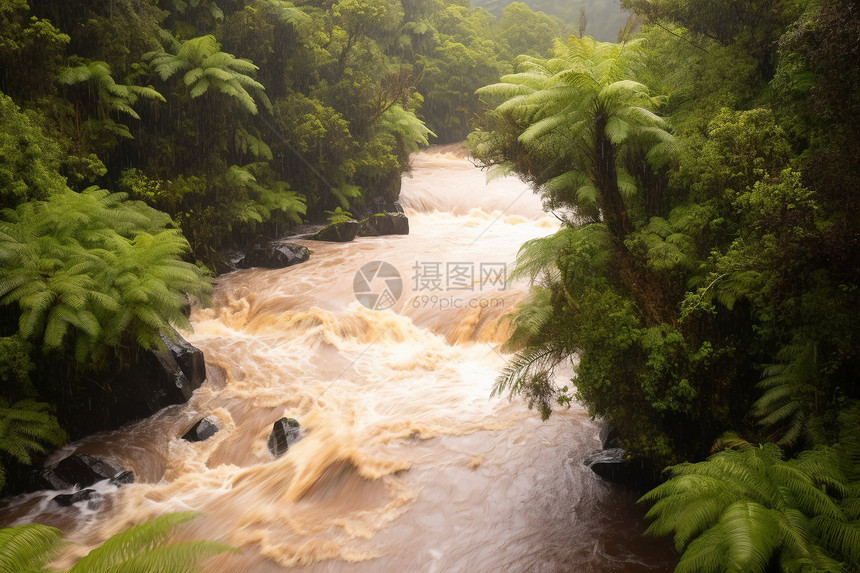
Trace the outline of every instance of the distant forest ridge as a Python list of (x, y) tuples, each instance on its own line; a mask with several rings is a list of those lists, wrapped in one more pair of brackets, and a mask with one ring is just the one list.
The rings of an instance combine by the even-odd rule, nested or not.
[[(620, 7), (620, 0), (530, 0), (525, 2), (533, 11), (542, 11), (548, 14), (561, 18), (568, 26), (569, 31), (577, 32), (582, 11), (584, 8), (586, 20), (585, 34), (591, 36), (600, 41), (617, 42), (618, 32), (624, 27), (630, 13)], [(508, 0), (471, 0), (472, 7), (481, 7), (498, 16), (503, 8), (512, 3)]]

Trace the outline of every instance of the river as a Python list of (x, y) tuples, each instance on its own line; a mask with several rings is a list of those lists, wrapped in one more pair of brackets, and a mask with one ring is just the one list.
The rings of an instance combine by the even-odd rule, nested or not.
[[(558, 410), (546, 423), (520, 399), (490, 398), (493, 382), (506, 360), (499, 350), (508, 330), (498, 319), (526, 297), (528, 284), (505, 284), (517, 251), (524, 241), (554, 232), (559, 222), (542, 211), (539, 198), (517, 179), (505, 178), (488, 183), (457, 146), (432, 148), (414, 156), (412, 174), (404, 178), (401, 200), (409, 218), (410, 235), (363, 238), (345, 244), (298, 241), (312, 249), (311, 261), (285, 269), (240, 271), (218, 278), (213, 308), (194, 310), (189, 341), (204, 351), (211, 376), (186, 405), (169, 407), (150, 419), (67, 446), (53, 460), (76, 450), (111, 459), (136, 473), (137, 483), (119, 489), (103, 486), (107, 501), (101, 509), (51, 509), (45, 494), (32, 494), (9, 502), (0, 511), (2, 522), (39, 522), (59, 526), (75, 544), (58, 563), (64, 565), (124, 527), (171, 511), (197, 510), (204, 514), (180, 530), (182, 538), (219, 539), (242, 550), (210, 560), (205, 571), (272, 573), (290, 571), (386, 572), (511, 571), (639, 572), (671, 570), (676, 561), (666, 544), (640, 537), (644, 526), (632, 495), (595, 477), (581, 461), (600, 445), (599, 428), (578, 404)], [(306, 434), (279, 459), (273, 459), (265, 444), (273, 422), (284, 415), (299, 420)], [(192, 444), (178, 438), (202, 416), (216, 416), (221, 430), (207, 441)], [(361, 299), (373, 309), (359, 303), (354, 291), (381, 295), (387, 287), (390, 297)], [(382, 261), (389, 274), (373, 275)], [(355, 281), (360, 268), (368, 282)]]

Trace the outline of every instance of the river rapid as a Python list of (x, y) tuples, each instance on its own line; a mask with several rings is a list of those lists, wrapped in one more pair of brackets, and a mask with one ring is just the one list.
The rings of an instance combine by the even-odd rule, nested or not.
[[(640, 537), (644, 527), (633, 495), (598, 478), (581, 463), (599, 445), (600, 428), (578, 403), (558, 410), (546, 423), (520, 399), (490, 398), (493, 381), (506, 362), (499, 349), (509, 330), (501, 318), (527, 296), (528, 284), (504, 284), (521, 243), (556, 231), (559, 222), (542, 211), (539, 198), (517, 179), (503, 178), (488, 184), (458, 146), (433, 147), (414, 156), (412, 174), (404, 177), (401, 199), (410, 223), (410, 235), (361, 238), (346, 244), (300, 241), (313, 252), (308, 262), (281, 270), (252, 269), (218, 277), (213, 308), (194, 310), (188, 340), (205, 352), (209, 377), (187, 405), (169, 407), (149, 419), (72, 444), (53, 456), (53, 462), (77, 450), (111, 460), (135, 472), (137, 483), (119, 488), (102, 485), (106, 503), (99, 509), (52, 507), (45, 492), (6, 500), (0, 507), (0, 524), (40, 522), (60, 527), (74, 543), (57, 562), (60, 567), (125, 527), (168, 512), (194, 510), (203, 514), (178, 531), (177, 539), (216, 539), (242, 550), (207, 561), (205, 571), (275, 573), (284, 571), (405, 572), (638, 572), (671, 570), (676, 560), (666, 543)], [(273, 422), (283, 416), (297, 418), (305, 435), (277, 460), (265, 446)], [(205, 442), (189, 443), (178, 437), (203, 416), (216, 416), (221, 430)], [(356, 272), (375, 260), (395, 268), (403, 291), (396, 297), (397, 276), (365, 274), (367, 283), (355, 282)], [(379, 298), (377, 311), (357, 302), (354, 290), (378, 294), (389, 288), (392, 298)]]

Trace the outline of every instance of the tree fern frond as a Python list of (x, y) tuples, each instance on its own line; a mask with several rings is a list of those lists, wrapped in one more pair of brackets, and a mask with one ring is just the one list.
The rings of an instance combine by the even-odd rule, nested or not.
[(33, 573), (45, 571), (44, 566), (48, 564), (61, 546), (62, 533), (59, 529), (38, 524), (26, 524), (0, 529), (0, 571), (7, 573)]

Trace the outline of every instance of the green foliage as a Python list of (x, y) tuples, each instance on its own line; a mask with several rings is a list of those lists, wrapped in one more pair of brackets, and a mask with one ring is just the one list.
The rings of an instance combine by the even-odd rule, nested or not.
[[(565, 222), (561, 233), (523, 245), (514, 275), (531, 278), (534, 296), (511, 317), (514, 330), (506, 349), (518, 352), (494, 389), (523, 395), (546, 416), (555, 397), (564, 404), (568, 390), (554, 386), (551, 367), (576, 355), (575, 393), (593, 415), (606, 418), (619, 430), (621, 445), (660, 464), (705, 457), (716, 437), (733, 428), (760, 441), (775, 440), (797, 452), (817, 444), (835, 444), (841, 411), (856, 398), (857, 358), (857, 244), (851, 231), (859, 220), (852, 192), (860, 176), (844, 150), (860, 148), (844, 126), (857, 122), (853, 87), (859, 85), (847, 56), (821, 46), (824, 35), (852, 44), (859, 21), (847, 4), (684, 2), (630, 2), (650, 18), (639, 40), (613, 45), (577, 37), (557, 46), (552, 57), (519, 56), (516, 71), (477, 91), (491, 107), (468, 140), (474, 156), (503, 173), (515, 173), (541, 192), (545, 206)], [(851, 118), (820, 90), (838, 90), (854, 113)], [(826, 78), (839, 78), (852, 88), (840, 89)], [(826, 109), (838, 122), (810, 113)]]
[(790, 347), (783, 349), (778, 357), (787, 362), (768, 365), (763, 369), (762, 381), (757, 385), (763, 392), (761, 397), (753, 404), (752, 413), (758, 418), (761, 425), (772, 431), (777, 443), (781, 445), (795, 445), (804, 434), (810, 412), (805, 410), (805, 405), (816, 401), (817, 379), (820, 375), (816, 349), (813, 344), (801, 349)]
[(35, 199), (43, 199), (49, 194), (63, 188), (55, 174), (58, 164), (59, 151), (56, 144), (43, 134), (27, 115), (21, 112), (10, 97), (0, 94), (0, 207), (13, 207), (23, 202)]
[(26, 524), (0, 529), (0, 567), (6, 573), (39, 573), (47, 571), (46, 566), (52, 559), (61, 546), (62, 532), (56, 528), (38, 524)]
[(563, 23), (559, 19), (551, 17), (542, 12), (533, 12), (526, 3), (518, 2), (513, 2), (503, 8), (495, 32), (501, 43), (506, 44), (508, 54), (512, 57), (525, 54), (535, 56), (544, 56), (549, 54), (555, 40), (562, 38)]
[(666, 130), (666, 123), (652, 111), (662, 100), (651, 96), (646, 86), (631, 79), (642, 53), (636, 43), (620, 45), (596, 42), (590, 36), (582, 39), (571, 36), (566, 45), (559, 45), (555, 57), (547, 59), (527, 57), (519, 58), (518, 73), (501, 77), (501, 83), (481, 88), (478, 93), (488, 98), (503, 101), (495, 109), (495, 120), (509, 127), (473, 134), (470, 138), (471, 150), (487, 165), (510, 163), (524, 176), (538, 184), (546, 184), (547, 201), (552, 208), (573, 208), (581, 216), (604, 221), (615, 236), (621, 240), (632, 231), (628, 205), (639, 189), (621, 159), (633, 145), (654, 168), (660, 167), (674, 147), (674, 139)]
[(653, 505), (646, 516), (653, 520), (647, 534), (661, 535), (672, 534), (678, 551), (683, 553), (676, 572), (767, 571), (776, 565), (781, 570), (835, 571), (856, 568), (860, 554), (860, 530), (855, 523), (858, 489), (840, 472), (836, 450), (822, 447), (801, 454), (797, 459), (784, 460), (780, 449), (772, 444), (756, 447), (748, 445), (740, 449), (717, 453), (704, 462), (674, 466), (670, 470), (672, 478), (645, 495), (640, 501)]
[[(271, 106), (264, 92), (264, 86), (250, 76), (259, 69), (251, 61), (220, 51), (220, 45), (211, 34), (183, 41), (174, 55), (164, 52), (151, 52), (143, 56), (149, 60), (154, 70), (164, 81), (183, 71), (182, 82), (191, 98), (198, 98), (208, 91), (210, 87), (232, 98), (245, 110), (256, 115), (258, 110), (257, 99), (267, 106)], [(256, 101), (249, 91), (256, 93)]]
[(0, 303), (17, 305), (21, 308), (20, 329), (22, 336), (36, 340), (47, 348), (59, 348), (68, 338), (73, 340), (77, 359), (82, 362), (130, 339), (149, 349), (161, 345), (159, 335), (170, 331), (171, 325), (189, 326), (182, 309), (184, 293), (205, 299), (210, 288), (200, 268), (179, 259), (188, 250), (188, 244), (175, 229), (166, 228), (169, 220), (166, 216), (140, 203), (125, 202), (123, 196), (92, 188), (80, 194), (68, 192), (53, 195), (46, 201), (25, 203), (13, 211), (5, 210), (0, 227)]
[[(209, 541), (194, 541), (166, 543), (169, 536), (176, 527), (195, 518), (199, 514), (192, 512), (165, 514), (116, 534), (75, 563), (66, 573), (113, 573), (137, 571), (146, 572), (161, 571), (173, 573), (200, 571), (202, 563), (209, 557), (235, 549), (220, 543)], [(7, 573), (26, 573), (48, 571), (45, 566), (61, 546), (62, 533), (56, 528), (36, 524), (0, 529), (0, 565)]]
[(386, 132), (393, 134), (397, 139), (406, 157), (411, 154), (417, 152), (421, 146), (425, 147), (429, 145), (428, 137), (435, 137), (434, 133), (419, 120), (412, 111), (408, 111), (399, 105), (394, 104), (379, 117), (382, 129)]
[(29, 400), (20, 401), (10, 405), (0, 398), (0, 455), (0, 491), (4, 487), (6, 480), (6, 469), (3, 465), (9, 457), (18, 464), (32, 465), (35, 456), (47, 454), (45, 445), (60, 446), (66, 441), (66, 434), (59, 425), (48, 404)]
[(353, 217), (351, 213), (342, 210), (341, 207), (337, 207), (334, 211), (328, 211), (324, 212), (328, 215), (327, 219), (330, 224), (335, 224), (353, 220)]
[(136, 119), (141, 119), (132, 106), (141, 98), (166, 102), (163, 96), (151, 87), (117, 84), (111, 76), (111, 69), (107, 63), (100, 61), (92, 61), (85, 64), (68, 69), (60, 76), (60, 80), (69, 85), (85, 83), (93, 83), (97, 94), (99, 115), (103, 120), (112, 111), (124, 113)]
[(47, 19), (37, 17), (31, 14), (26, 0), (5, 0), (0, 6), (0, 70), (4, 70), (5, 74), (0, 74), (0, 91), (13, 97), (30, 99), (51, 93), (53, 84), (61, 66), (65, 49), (70, 42), (70, 37), (59, 30)]
[(191, 512), (164, 515), (116, 534), (81, 559), (66, 573), (117, 573), (129, 571), (200, 571), (200, 560), (232, 549), (227, 546), (213, 541), (194, 541), (173, 543), (168, 545), (164, 543), (171, 532), (176, 526), (194, 519), (198, 514)]

